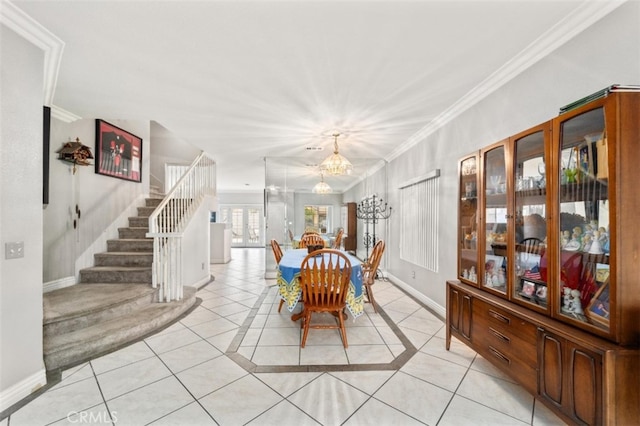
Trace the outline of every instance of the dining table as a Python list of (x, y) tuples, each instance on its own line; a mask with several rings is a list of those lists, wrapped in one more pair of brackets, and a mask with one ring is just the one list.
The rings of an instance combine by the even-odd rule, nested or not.
[[(289, 312), (293, 311), (302, 298), (302, 289), (300, 283), (300, 274), (302, 262), (308, 254), (308, 248), (302, 249), (290, 249), (285, 251), (278, 265), (277, 276), (277, 282), (279, 289), (279, 294)], [(352, 268), (348, 292), (346, 300), (346, 306), (354, 319), (363, 314), (364, 310), (363, 283), (362, 265), (360, 260), (351, 254), (344, 252), (351, 264)], [(297, 320), (298, 316), (291, 318)]]

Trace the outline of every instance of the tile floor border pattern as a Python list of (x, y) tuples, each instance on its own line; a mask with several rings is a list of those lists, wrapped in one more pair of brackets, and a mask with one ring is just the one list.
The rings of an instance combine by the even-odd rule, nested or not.
[[(225, 354), (249, 373), (273, 373), (296, 372), (320, 372), (398, 370), (419, 351), (404, 334), (397, 325), (387, 314), (381, 306), (377, 304), (377, 313), (386, 323), (402, 343), (405, 348), (403, 352), (388, 363), (354, 364), (310, 365), (258, 365), (238, 353), (241, 343), (264, 302), (271, 292), (272, 286), (267, 286), (253, 306)], [(403, 293), (431, 313), (429, 309), (413, 297), (400, 289)]]

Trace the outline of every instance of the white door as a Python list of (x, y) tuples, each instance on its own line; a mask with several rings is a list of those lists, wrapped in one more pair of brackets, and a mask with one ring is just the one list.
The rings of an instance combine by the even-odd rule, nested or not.
[(219, 221), (229, 223), (232, 231), (232, 247), (264, 247), (264, 241), (263, 230), (264, 228), (262, 207), (248, 206), (221, 206), (220, 211), (221, 217)]

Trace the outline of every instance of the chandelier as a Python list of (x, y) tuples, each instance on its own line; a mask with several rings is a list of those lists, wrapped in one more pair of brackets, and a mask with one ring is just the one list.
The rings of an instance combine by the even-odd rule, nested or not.
[(353, 167), (350, 161), (343, 156), (339, 154), (337, 140), (339, 133), (333, 134), (334, 138), (334, 153), (328, 157), (320, 164), (320, 168), (322, 171), (332, 175), (338, 175), (351, 174)]
[(333, 192), (331, 187), (323, 180), (323, 175), (321, 172), (321, 181), (316, 184), (312, 190), (313, 193), (322, 194), (328, 194)]

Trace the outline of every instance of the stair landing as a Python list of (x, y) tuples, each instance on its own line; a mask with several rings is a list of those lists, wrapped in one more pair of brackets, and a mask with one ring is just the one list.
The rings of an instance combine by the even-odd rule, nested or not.
[(157, 298), (157, 291), (144, 284), (80, 284), (50, 292), (43, 295), (45, 317), (44, 322), (44, 362), (48, 371), (67, 368), (103, 355), (146, 337), (177, 321), (197, 306), (195, 288), (185, 286), (183, 300), (166, 303), (153, 303)]

